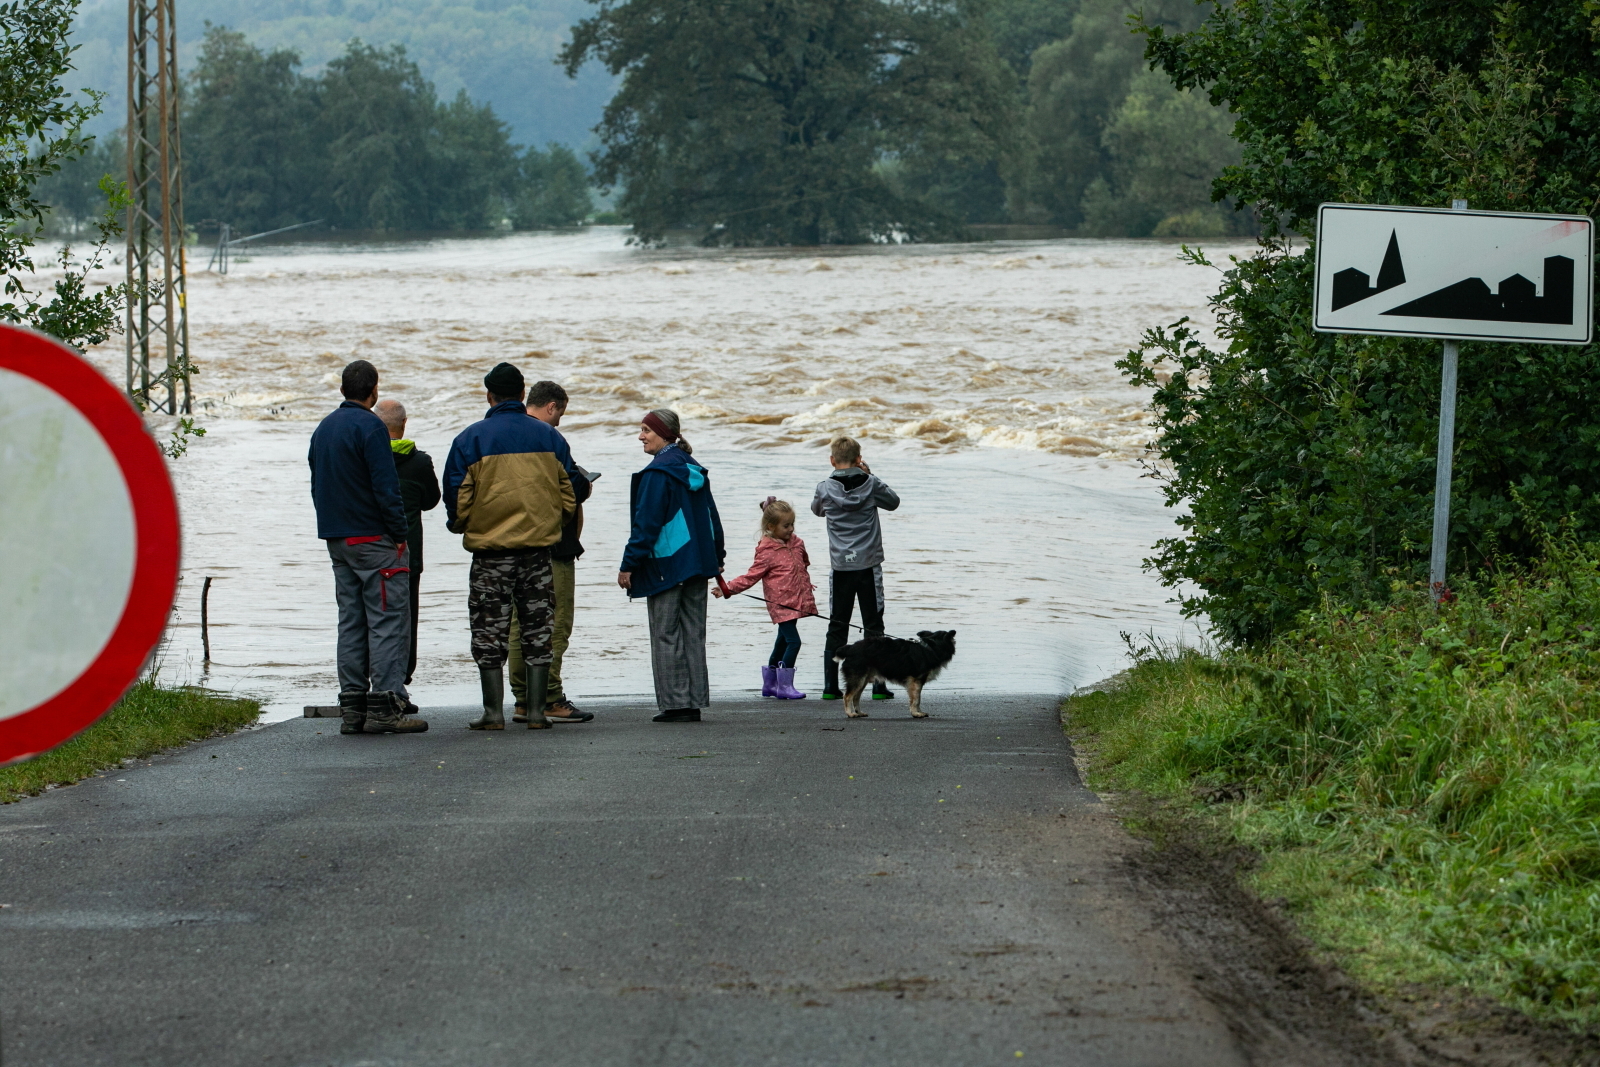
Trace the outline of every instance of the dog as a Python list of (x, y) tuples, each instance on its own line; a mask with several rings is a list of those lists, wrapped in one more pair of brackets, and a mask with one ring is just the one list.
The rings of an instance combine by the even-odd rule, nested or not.
[(845, 683), (845, 711), (848, 718), (867, 717), (867, 713), (860, 710), (860, 697), (867, 685), (879, 680), (901, 684), (907, 692), (912, 718), (928, 717), (919, 705), (923, 687), (939, 675), (955, 654), (955, 630), (934, 632), (920, 631), (916, 641), (880, 636), (873, 636), (840, 649), (833, 659), (843, 668)]

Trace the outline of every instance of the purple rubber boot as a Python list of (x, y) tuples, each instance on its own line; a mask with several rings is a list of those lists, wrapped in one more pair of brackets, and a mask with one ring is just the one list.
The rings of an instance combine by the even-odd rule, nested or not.
[(770, 666), (762, 666), (761, 670), (762, 678), (762, 684), (761, 697), (776, 697), (776, 676), (777, 668)]
[(806, 694), (795, 689), (793, 684), (795, 668), (780, 668), (776, 670), (777, 680), (774, 695), (781, 699), (806, 699)]

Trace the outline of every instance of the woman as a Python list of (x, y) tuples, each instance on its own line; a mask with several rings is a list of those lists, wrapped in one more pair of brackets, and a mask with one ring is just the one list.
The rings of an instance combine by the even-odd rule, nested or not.
[(710, 703), (705, 649), (707, 581), (720, 573), (725, 555), (723, 530), (704, 467), (692, 460), (690, 444), (681, 437), (679, 415), (665, 408), (644, 415), (638, 439), (653, 462), (633, 476), (631, 491), (632, 532), (618, 573), (618, 584), (632, 597), (647, 597), (653, 670), (659, 713), (653, 722), (700, 722), (700, 709)]

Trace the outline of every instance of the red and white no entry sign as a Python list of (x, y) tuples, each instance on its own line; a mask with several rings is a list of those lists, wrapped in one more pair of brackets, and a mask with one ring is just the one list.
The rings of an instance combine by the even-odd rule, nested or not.
[(0, 614), (0, 765), (28, 758), (70, 739), (105, 713), (135, 681), (160, 638), (172, 604), (178, 576), (180, 540), (176, 497), (161, 452), (127, 397), (73, 350), (37, 333), (0, 324)]

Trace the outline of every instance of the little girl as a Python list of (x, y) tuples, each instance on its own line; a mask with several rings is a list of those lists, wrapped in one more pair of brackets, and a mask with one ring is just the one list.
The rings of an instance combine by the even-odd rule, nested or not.
[[(818, 614), (808, 573), (809, 559), (802, 539), (794, 534), (795, 512), (787, 502), (769, 496), (762, 505), (761, 534), (752, 568), (745, 574), (727, 582), (727, 596), (737, 595), (761, 581), (771, 620), (778, 625), (777, 639), (768, 665), (762, 668), (762, 696), (784, 699), (804, 699), (806, 694), (794, 689), (794, 668), (801, 645), (796, 619)], [(720, 589), (713, 589), (714, 596), (724, 595)]]

